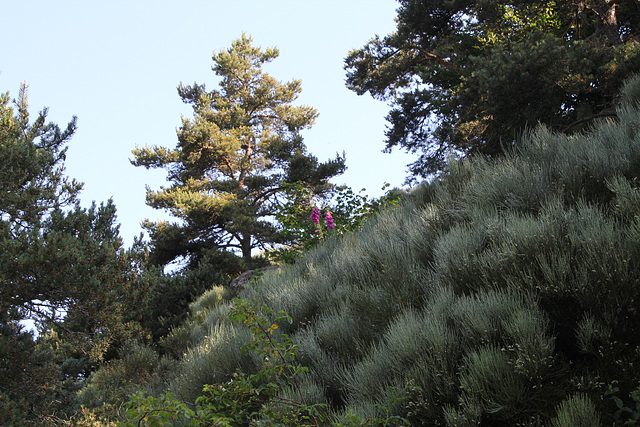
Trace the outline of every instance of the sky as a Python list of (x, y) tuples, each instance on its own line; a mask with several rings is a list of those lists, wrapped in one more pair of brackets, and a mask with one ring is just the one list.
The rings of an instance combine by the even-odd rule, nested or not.
[(117, 208), (121, 234), (127, 247), (142, 230), (140, 224), (146, 217), (152, 221), (171, 218), (167, 214), (145, 205), (145, 186), (155, 189), (168, 184), (165, 170), (150, 170), (130, 165), (131, 151), (137, 146), (154, 145), (175, 148), (181, 116), (192, 117), (191, 108), (181, 102), (176, 89), (179, 83), (206, 83), (209, 90), (217, 87), (217, 77), (211, 70), (213, 53), (227, 48), (244, 33), (253, 37), (254, 46), (279, 48), (280, 56), (263, 69), (279, 81), (302, 80), (302, 92), (296, 104), (313, 106), (320, 113), (315, 125), (302, 133), (309, 151), (323, 161), (346, 151), (347, 171), (331, 181), (337, 184), (345, 184), (357, 191), (364, 188), (369, 196), (381, 196), (384, 183), (401, 188), (406, 177), (406, 166), (414, 157), (397, 150), (390, 154), (382, 153), (388, 105), (367, 95), (359, 96), (345, 87), (344, 59), (350, 50), (360, 48), (376, 34), (383, 36), (394, 31), (397, 2), (393, 0), (212, 0), (205, 1), (89, 0), (0, 1), (0, 15), (3, 19), (3, 41), (0, 45), (0, 90), (16, 98), (21, 83), (26, 81), (32, 119), (45, 107), (49, 108), (48, 119), (64, 128), (75, 114), (78, 118), (78, 130), (70, 142), (66, 162), (67, 175), (85, 184), (80, 197), (83, 207), (113, 199)]

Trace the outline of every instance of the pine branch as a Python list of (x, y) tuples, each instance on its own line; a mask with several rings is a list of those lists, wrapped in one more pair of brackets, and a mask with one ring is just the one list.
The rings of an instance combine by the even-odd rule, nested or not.
[(603, 113), (599, 113), (591, 115), (575, 121), (570, 124), (563, 129), (562, 130), (563, 134), (567, 132), (571, 129), (581, 124), (598, 118), (609, 117), (617, 117), (617, 113), (613, 112), (609, 113), (610, 112), (607, 112)]

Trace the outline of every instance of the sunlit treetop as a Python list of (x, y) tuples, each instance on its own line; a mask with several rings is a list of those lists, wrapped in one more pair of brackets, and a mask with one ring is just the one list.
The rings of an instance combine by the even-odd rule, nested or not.
[(299, 182), (319, 193), (331, 188), (328, 179), (344, 171), (344, 157), (340, 156), (322, 163), (307, 151), (300, 132), (311, 127), (318, 114), (313, 107), (294, 104), (302, 90), (300, 80), (282, 83), (263, 71), (263, 66), (279, 56), (276, 48), (261, 49), (252, 45), (252, 39), (244, 34), (229, 47), (214, 54), (212, 70), (219, 79), (218, 89), (208, 91), (205, 84), (179, 85), (178, 92), (183, 101), (193, 107), (193, 118), (182, 118), (182, 125), (178, 130), (178, 143), (175, 149), (154, 146), (134, 149), (133, 165), (167, 169), (171, 186), (147, 193), (147, 203), (154, 208), (170, 210), (171, 214), (180, 219), (180, 223), (147, 223), (158, 260), (161, 265), (181, 255), (197, 259), (204, 249), (239, 251), (245, 259), (250, 258), (252, 248), (264, 248), (282, 240), (274, 223), (267, 218), (274, 216), (279, 195), (284, 191), (283, 184)]

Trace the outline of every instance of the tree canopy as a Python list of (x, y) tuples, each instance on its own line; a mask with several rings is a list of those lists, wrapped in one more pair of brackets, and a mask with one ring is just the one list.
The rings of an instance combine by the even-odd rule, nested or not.
[(400, 0), (396, 32), (384, 37), (376, 36), (363, 47), (350, 52), (345, 61), (348, 87), (360, 94), (369, 93), (376, 98), (388, 101), (393, 106), (387, 117), (386, 152), (398, 146), (421, 156), (409, 166), (413, 177), (425, 177), (444, 168), (448, 156), (474, 153), (495, 156), (514, 143), (526, 128), (543, 123), (560, 132), (576, 131), (594, 118), (614, 114), (612, 106), (623, 81), (640, 69), (640, 46), (635, 35), (640, 24), (640, 9), (634, 0), (615, 0), (507, 1), (501, 0)]
[[(111, 201), (85, 209), (80, 206), (78, 196), (83, 184), (64, 176), (64, 162), (68, 143), (76, 128), (76, 117), (63, 129), (53, 123), (46, 123), (46, 108), (30, 123), (25, 84), (12, 108), (8, 93), (0, 96), (0, 373), (3, 379), (0, 385), (0, 408), (8, 402), (26, 402), (32, 417), (40, 419), (58, 411), (69, 409), (68, 401), (73, 396), (62, 390), (67, 379), (72, 389), (79, 378), (87, 377), (97, 362), (106, 360), (122, 342), (130, 338), (143, 336), (139, 322), (142, 308), (141, 299), (148, 285), (139, 268), (132, 260), (133, 252), (121, 250), (122, 243), (115, 221), (115, 207)], [(25, 320), (32, 320), (39, 335), (37, 341), (20, 323)], [(0, 422), (16, 425), (18, 418), (6, 418), (3, 410)]]
[(297, 80), (281, 83), (261, 69), (280, 54), (276, 48), (263, 49), (252, 46), (252, 39), (244, 34), (229, 47), (213, 55), (213, 71), (220, 78), (218, 90), (207, 91), (205, 84), (179, 85), (178, 92), (183, 101), (193, 107), (194, 118), (182, 118), (182, 126), (177, 130), (178, 144), (174, 149), (156, 146), (134, 149), (132, 164), (149, 168), (166, 168), (171, 186), (157, 191), (147, 189), (147, 204), (155, 208), (169, 210), (181, 223), (146, 222), (144, 226), (150, 231), (154, 259), (160, 264), (165, 264), (181, 256), (189, 258), (192, 263), (198, 260), (208, 251), (234, 251), (249, 259), (253, 248), (264, 248), (275, 243), (285, 243), (273, 219), (278, 198), (284, 191), (283, 184), (299, 182), (316, 192), (323, 192), (330, 188), (329, 179), (345, 170), (344, 157), (339, 155), (323, 163), (308, 153), (300, 132), (310, 127), (319, 113), (311, 107), (293, 105), (301, 91), (301, 82)]

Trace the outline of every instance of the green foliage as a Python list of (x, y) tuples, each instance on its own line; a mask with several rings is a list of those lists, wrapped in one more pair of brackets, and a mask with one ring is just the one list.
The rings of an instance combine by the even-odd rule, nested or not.
[[(397, 190), (388, 190), (385, 195), (378, 199), (371, 199), (364, 195), (365, 188), (358, 193), (346, 186), (339, 186), (332, 190), (330, 195), (324, 195), (317, 201), (310, 189), (299, 183), (284, 185), (286, 197), (276, 214), (276, 219), (282, 228), (282, 235), (287, 243), (284, 247), (271, 250), (266, 253), (267, 257), (277, 262), (293, 262), (305, 251), (313, 247), (319, 242), (332, 234), (341, 234), (358, 229), (362, 224), (364, 220), (382, 209), (390, 208), (398, 205), (401, 196)], [(317, 221), (313, 220), (313, 209), (317, 210)], [(387, 189), (390, 184), (385, 184), (382, 189)]]
[(227, 419), (216, 420), (210, 423), (198, 417), (196, 411), (185, 404), (175, 399), (170, 392), (158, 398), (151, 396), (146, 396), (140, 393), (133, 396), (128, 405), (127, 417), (134, 422), (123, 424), (129, 426), (138, 426), (142, 425), (149, 426), (178, 425), (192, 425), (196, 426), (201, 425), (230, 426)]
[[(281, 324), (293, 322), (285, 312), (277, 313), (265, 306), (258, 309), (250, 302), (235, 298), (229, 314), (230, 319), (247, 327), (252, 336), (241, 349), (260, 359), (261, 366), (254, 374), (248, 374), (238, 370), (226, 382), (203, 386), (202, 395), (192, 404), (177, 400), (170, 392), (157, 397), (147, 395), (136, 393), (127, 404), (127, 426), (141, 425), (150, 426), (170, 425), (253, 426), (288, 426), (327, 425), (325, 403), (307, 402), (307, 397), (313, 394), (318, 395), (318, 389), (310, 393), (309, 382), (303, 379), (308, 370), (296, 361), (298, 347), (288, 335), (279, 332)], [(388, 405), (404, 404), (407, 400), (403, 389), (401, 393), (393, 394), (386, 405), (380, 404), (375, 406), (382, 415), (367, 420), (353, 414), (346, 414), (343, 420), (331, 424), (342, 427), (355, 426), (380, 425), (386, 426), (407, 425), (407, 420), (391, 413)], [(406, 387), (413, 392), (419, 391), (418, 387)]]
[[(145, 308), (142, 321), (143, 326), (152, 333), (152, 342), (158, 342), (165, 338), (173, 328), (177, 327), (187, 319), (190, 304), (205, 292), (214, 287), (226, 285), (241, 272), (244, 264), (240, 258), (230, 253), (212, 251), (205, 254), (194, 268), (166, 274), (158, 272), (156, 281), (145, 297)], [(154, 271), (157, 267), (147, 266), (148, 271)]]
[(617, 425), (637, 425), (640, 421), (640, 386), (630, 392), (629, 396), (633, 402), (632, 407), (627, 407), (622, 399), (618, 395), (620, 388), (609, 385), (609, 390), (604, 394), (613, 401), (617, 409), (613, 415)]
[[(141, 390), (151, 394), (147, 399), (148, 404), (159, 401), (154, 396), (161, 393), (173, 378), (177, 363), (176, 359), (182, 357), (194, 340), (193, 335), (197, 336), (196, 342), (205, 335), (203, 323), (212, 322), (207, 317), (208, 311), (228, 304), (231, 299), (230, 291), (226, 287), (215, 286), (189, 305), (191, 312), (191, 316), (181, 316), (184, 320), (182, 325), (173, 327), (168, 335), (160, 339), (160, 347), (155, 349), (134, 341), (126, 343), (120, 350), (120, 357), (103, 365), (92, 375), (78, 394), (78, 402), (83, 408), (83, 419), (101, 420), (105, 422), (117, 419), (122, 416), (122, 406), (132, 395)], [(170, 396), (162, 397), (165, 407), (171, 400)], [(187, 338), (181, 334), (189, 329)], [(221, 317), (228, 318), (228, 310)], [(197, 329), (201, 334), (196, 333), (191, 329)], [(77, 415), (73, 420), (80, 422)]]
[[(301, 363), (309, 368), (303, 379), (321, 391), (335, 422), (355, 415), (360, 421), (397, 416), (417, 425), (424, 423), (457, 425), (563, 423), (567, 420), (601, 419), (604, 424), (613, 422), (612, 400), (603, 398), (606, 384), (617, 380), (623, 396), (637, 386), (637, 338), (633, 332), (640, 327), (637, 315), (638, 255), (638, 228), (635, 190), (639, 169), (638, 111), (623, 104), (618, 110), (619, 121), (602, 122), (589, 134), (566, 137), (541, 129), (526, 137), (526, 144), (497, 162), (476, 158), (455, 162), (439, 180), (416, 188), (394, 208), (379, 211), (354, 232), (324, 240), (291, 265), (267, 273), (241, 291), (242, 298), (289, 313), (294, 322), (279, 327), (296, 342)], [(393, 393), (413, 383), (403, 404), (389, 405)], [(588, 400), (570, 397), (582, 393)]]
[(614, 108), (617, 95), (625, 80), (638, 71), (640, 64), (640, 48), (635, 37), (640, 23), (640, 15), (634, 1), (593, 0), (586, 3), (575, 0), (547, 1), (431, 1), (401, 0), (397, 13), (397, 30), (384, 37), (374, 37), (364, 47), (351, 51), (345, 60), (348, 87), (359, 94), (369, 93), (377, 98), (391, 103), (392, 108), (387, 117), (386, 152), (397, 146), (420, 156), (409, 168), (414, 178), (425, 178), (446, 169), (449, 156), (477, 153), (493, 157), (519, 142), (520, 135), (540, 122), (557, 131), (569, 133), (584, 129), (597, 118), (615, 115)]
[(231, 293), (228, 288), (220, 286), (214, 286), (189, 305), (190, 314), (181, 324), (174, 326), (168, 334), (159, 341), (164, 351), (177, 359), (183, 356), (190, 346), (199, 343), (219, 322), (228, 318), (228, 304), (231, 299)]
[[(640, 227), (637, 182), (640, 177), (640, 102), (636, 102), (638, 82), (630, 81), (615, 119), (598, 122), (590, 132), (566, 136), (541, 127), (523, 138), (525, 143), (496, 160), (471, 157), (452, 162), (440, 178), (412, 189), (393, 209), (381, 209), (351, 232), (327, 237), (290, 264), (268, 272), (246, 284), (238, 296), (248, 302), (230, 307), (228, 297), (213, 289), (194, 304), (188, 320), (166, 336), (167, 348), (174, 348), (177, 366), (165, 390), (180, 398), (179, 407), (192, 409), (197, 418), (207, 406), (224, 422), (295, 419), (305, 406), (289, 405), (288, 400), (316, 407), (319, 425), (609, 425), (636, 422), (640, 359), (638, 288), (640, 281)], [(168, 418), (180, 409), (156, 394), (135, 415), (139, 421), (169, 407)], [(278, 360), (272, 356), (295, 349), (295, 359)], [(306, 368), (290, 380), (286, 366)], [(229, 312), (238, 313), (246, 325), (230, 322)], [(290, 321), (273, 321), (283, 311), (290, 316)], [(183, 422), (201, 422), (192, 417)]]
[(55, 367), (51, 362), (52, 354), (39, 346), (34, 342), (32, 333), (23, 331), (21, 327), (12, 322), (7, 324), (0, 324), (1, 331), (0, 338), (0, 371), (2, 375), (2, 384), (0, 388), (0, 425), (24, 425), (34, 420), (29, 414), (33, 407), (38, 415), (45, 416), (51, 409), (55, 410), (65, 406), (52, 403), (59, 399), (65, 403), (67, 397), (63, 393), (62, 386), (58, 380)]
[(588, 397), (579, 394), (571, 397), (560, 404), (558, 410), (558, 416), (552, 420), (552, 426), (557, 427), (583, 427), (597, 426), (601, 425), (599, 419), (598, 413), (596, 411), (595, 406)]
[(89, 383), (78, 392), (78, 402), (89, 409), (99, 408), (107, 405), (115, 409), (128, 400), (130, 395), (143, 387), (148, 390), (162, 390), (168, 375), (176, 363), (166, 357), (160, 356), (150, 348), (136, 342), (128, 342), (120, 350), (120, 357), (103, 366), (91, 375)]
[[(319, 414), (317, 405), (307, 405), (297, 378), (307, 370), (295, 362), (297, 347), (286, 334), (280, 334), (277, 341), (274, 336), (281, 322), (291, 322), (291, 318), (281, 311), (278, 315), (265, 306), (258, 311), (252, 304), (244, 300), (234, 299), (230, 317), (232, 321), (246, 325), (251, 334), (251, 339), (241, 348), (245, 352), (250, 352), (261, 361), (261, 368), (254, 374), (247, 374), (237, 370), (227, 382), (204, 386), (202, 395), (196, 401), (196, 405), (193, 409), (183, 403), (177, 402), (169, 393), (160, 398), (137, 396), (129, 402), (128, 419), (139, 422), (144, 421), (146, 425), (162, 425), (166, 421), (190, 420), (193, 425), (223, 425), (227, 426), (252, 425), (256, 422), (260, 425), (318, 425), (317, 418)], [(297, 400), (278, 397), (284, 383), (294, 385), (298, 391)], [(276, 406), (264, 403), (274, 401), (286, 405), (287, 410), (283, 411)]]
[[(16, 111), (10, 106), (8, 93), (0, 96), (0, 255), (0, 346), (2, 350), (2, 395), (13, 402), (24, 402), (30, 409), (25, 415), (29, 423), (53, 423), (70, 415), (73, 411), (74, 393), (98, 363), (116, 355), (118, 347), (128, 339), (144, 339), (147, 335), (140, 324), (144, 307), (143, 298), (153, 283), (153, 276), (143, 271), (138, 249), (123, 250), (116, 223), (116, 209), (111, 201), (85, 209), (80, 207), (78, 197), (82, 184), (64, 177), (65, 146), (75, 131), (75, 117), (63, 131), (55, 124), (46, 122), (46, 108), (30, 123), (25, 84), (14, 102)], [(38, 332), (37, 338), (21, 329), (17, 322), (32, 319)]]
[(154, 262), (163, 265), (179, 257), (186, 257), (194, 268), (207, 250), (237, 252), (250, 261), (252, 248), (262, 249), (285, 241), (270, 219), (273, 215), (287, 184), (299, 183), (317, 195), (332, 187), (328, 180), (344, 171), (344, 157), (340, 156), (322, 163), (306, 151), (300, 132), (312, 125), (317, 115), (316, 110), (308, 106), (293, 105), (301, 91), (301, 82), (297, 80), (281, 84), (261, 68), (279, 56), (276, 48), (263, 49), (252, 46), (252, 39), (244, 34), (231, 47), (213, 55), (213, 71), (220, 78), (218, 90), (206, 91), (205, 85), (179, 86), (178, 91), (183, 101), (193, 107), (194, 118), (184, 118), (178, 133), (178, 145), (174, 150), (155, 146), (134, 149), (133, 165), (149, 168), (166, 168), (171, 186), (157, 191), (147, 190), (147, 204), (157, 209), (165, 209), (180, 220), (176, 223), (146, 222), (144, 227), (150, 232)]
[(4, 425), (24, 425), (27, 421), (25, 414), (28, 408), (28, 404), (23, 401), (19, 402), (19, 403), (12, 400), (2, 393), (0, 391), (0, 422)]

